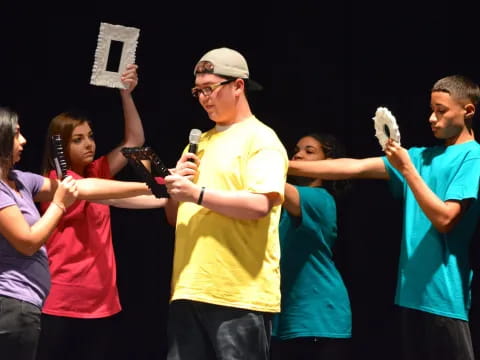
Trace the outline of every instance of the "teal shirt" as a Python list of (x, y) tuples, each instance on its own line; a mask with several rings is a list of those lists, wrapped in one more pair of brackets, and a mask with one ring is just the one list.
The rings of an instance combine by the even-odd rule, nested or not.
[(394, 193), (403, 197), (404, 204), (403, 227), (395, 303), (400, 306), (419, 310), (448, 317), (468, 320), (468, 313), (470, 306), (470, 288), (472, 272), (469, 260), (469, 246), (478, 220), (480, 208), (478, 199), (480, 172), (480, 145), (474, 140), (465, 143), (446, 147), (442, 146), (427, 148), (411, 148), (408, 152), (415, 167), (428, 186), (442, 201), (471, 199), (469, 207), (460, 220), (449, 233), (441, 233), (436, 230), (419, 205), (404, 178), (389, 162), (387, 158), (383, 158), (385, 165), (390, 177), (391, 188)]
[(302, 217), (294, 217), (283, 209), (280, 224), (280, 234), (281, 256), (280, 264), (281, 274), (281, 313), (274, 315), (273, 324), (273, 336), (283, 340), (300, 337), (314, 337), (347, 338), (351, 337), (351, 312), (348, 294), (340, 274), (336, 268), (332, 258), (332, 248), (337, 238), (336, 207), (333, 197), (323, 188), (303, 187), (298, 187)]

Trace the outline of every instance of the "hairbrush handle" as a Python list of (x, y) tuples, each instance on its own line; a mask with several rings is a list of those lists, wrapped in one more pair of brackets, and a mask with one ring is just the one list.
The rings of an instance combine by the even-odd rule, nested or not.
[(57, 178), (63, 180), (67, 175), (68, 164), (65, 157), (61, 135), (55, 134), (57, 135), (52, 135), (51, 139), (52, 151), (52, 161), (57, 174)]

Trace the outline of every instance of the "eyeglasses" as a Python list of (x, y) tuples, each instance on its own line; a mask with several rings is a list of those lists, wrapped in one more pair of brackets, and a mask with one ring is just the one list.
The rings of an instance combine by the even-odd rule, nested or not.
[(229, 79), (218, 83), (206, 86), (202, 88), (196, 87), (192, 88), (192, 95), (194, 98), (198, 98), (201, 92), (204, 96), (210, 96), (213, 92), (216, 89), (221, 86), (230, 83), (237, 79)]

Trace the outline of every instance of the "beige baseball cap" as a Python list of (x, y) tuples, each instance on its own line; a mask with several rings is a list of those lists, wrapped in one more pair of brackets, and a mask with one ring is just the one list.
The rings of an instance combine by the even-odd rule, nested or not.
[(212, 73), (217, 75), (235, 78), (241, 78), (246, 80), (247, 89), (252, 90), (261, 90), (263, 87), (258, 83), (250, 79), (248, 66), (244, 57), (237, 51), (226, 47), (214, 49), (204, 54), (194, 67), (194, 76), (198, 73)]

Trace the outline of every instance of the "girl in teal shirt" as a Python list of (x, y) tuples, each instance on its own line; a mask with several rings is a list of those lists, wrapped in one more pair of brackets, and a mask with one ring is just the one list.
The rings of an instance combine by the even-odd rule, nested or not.
[[(335, 360), (348, 358), (349, 340), (351, 336), (351, 312), (348, 294), (341, 276), (332, 259), (332, 248), (337, 238), (337, 212), (335, 198), (331, 195), (336, 195), (344, 188), (345, 182), (322, 181), (318, 178), (303, 178), (295, 177), (296, 186), (286, 183), (285, 198), (280, 225), (281, 259), (281, 292), (282, 296), (281, 313), (274, 316), (273, 327), (272, 360), (289, 359), (324, 359)], [(298, 141), (294, 151), (293, 160), (319, 160), (343, 157), (343, 148), (333, 136), (326, 134), (309, 134)]]

